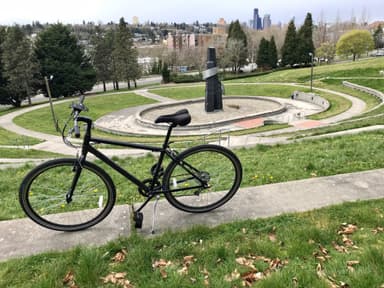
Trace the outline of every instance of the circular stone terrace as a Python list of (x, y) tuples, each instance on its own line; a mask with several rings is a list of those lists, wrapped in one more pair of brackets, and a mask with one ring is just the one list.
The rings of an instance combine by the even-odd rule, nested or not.
[(262, 126), (267, 122), (280, 123), (288, 123), (302, 119), (306, 116), (318, 113), (324, 110), (324, 108), (316, 104), (303, 101), (282, 98), (262, 96), (227, 96), (223, 98), (223, 111), (205, 112), (205, 103), (204, 99), (199, 99), (183, 101), (174, 101), (170, 99), (166, 102), (125, 109), (111, 113), (100, 118), (95, 122), (95, 126), (99, 129), (117, 134), (126, 135), (132, 134), (151, 135), (164, 135), (164, 131), (169, 126), (165, 124), (155, 124), (154, 122), (157, 117), (161, 115), (171, 114), (181, 109), (185, 108), (189, 110), (192, 119), (190, 124), (184, 127), (178, 127), (174, 129), (174, 135), (205, 135), (215, 133), (222, 131), (237, 131)]

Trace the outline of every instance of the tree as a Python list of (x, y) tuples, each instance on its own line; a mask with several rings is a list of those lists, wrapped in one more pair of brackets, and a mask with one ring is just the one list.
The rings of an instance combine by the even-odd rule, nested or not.
[(381, 25), (379, 24), (377, 28), (374, 32), (373, 36), (375, 44), (375, 49), (379, 49), (383, 47), (383, 29)]
[(94, 68), (95, 68), (97, 80), (103, 82), (103, 87), (104, 93), (106, 90), (106, 82), (113, 79), (113, 74), (112, 56), (113, 46), (113, 39), (111, 39), (110, 34), (106, 33), (98, 28), (96, 34), (92, 38), (92, 43), (93, 49), (91, 53), (92, 61)]
[(244, 45), (243, 41), (236, 39), (229, 39), (225, 52), (225, 56), (223, 56), (227, 59), (223, 62), (231, 64), (232, 70), (232, 71), (238, 73), (241, 67), (244, 63), (243, 55), (246, 53), (246, 48)]
[(163, 63), (163, 66), (161, 71), (162, 77), (162, 83), (164, 83), (165, 84), (170, 82), (170, 73), (169, 68), (167, 63), (165, 63), (167, 62)]
[(8, 94), (6, 86), (7, 85), (7, 81), (4, 75), (4, 66), (2, 62), (2, 58), (3, 52), (2, 44), (4, 43), (6, 32), (5, 33), (5, 28), (0, 26), (0, 104), (9, 104), (8, 98)]
[(291, 65), (298, 63), (298, 58), (297, 43), (298, 39), (296, 31), (296, 27), (294, 23), (294, 20), (291, 20), (288, 25), (288, 27), (285, 38), (281, 53), (282, 55), (282, 66)]
[(270, 41), (269, 42), (269, 51), (268, 56), (269, 64), (271, 68), (276, 68), (277, 66), (278, 58), (277, 49), (274, 36), (272, 36)]
[(38, 74), (39, 68), (37, 61), (33, 52), (32, 45), (30, 41), (23, 32), (19, 26), (8, 27), (4, 41), (2, 44), (3, 54), (2, 52), (3, 74), (6, 80), (7, 101), (14, 106), (19, 107), (24, 99), (28, 98), (30, 105), (31, 103), (31, 94), (36, 92), (37, 88), (37, 84), (36, 79)]
[(313, 24), (312, 17), (311, 13), (307, 13), (304, 23), (300, 28), (297, 35), (297, 51), (298, 61), (296, 62), (303, 63), (309, 63), (311, 62), (311, 58), (310, 53), (314, 54), (315, 50), (313, 42)]
[[(248, 54), (247, 47), (248, 46), (247, 41), (247, 37), (238, 20), (234, 21), (236, 22), (231, 22), (229, 27), (226, 48), (232, 50), (226, 54), (231, 55), (229, 59), (232, 64), (232, 71), (237, 72), (239, 71), (240, 67), (247, 63)], [(232, 53), (240, 53), (239, 55), (235, 55)]]
[(331, 62), (334, 58), (336, 51), (336, 49), (335, 44), (328, 42), (324, 42), (326, 43), (322, 43), (320, 47), (316, 49), (316, 56), (321, 59), (322, 57), (327, 63)]
[(114, 49), (112, 54), (115, 62), (116, 68), (116, 72), (119, 80), (123, 80), (127, 81), (128, 88), (130, 88), (130, 81), (135, 80), (139, 78), (141, 73), (139, 68), (137, 59), (138, 55), (137, 51), (133, 46), (133, 42), (132, 35), (128, 26), (123, 17), (122, 19), (121, 17), (118, 28), (115, 34), (115, 42)]
[[(85, 92), (91, 90), (96, 81), (96, 73), (90, 62), (90, 58), (85, 54), (83, 49), (78, 43), (76, 37), (72, 35), (68, 27), (59, 23), (50, 26), (37, 36), (35, 51), (41, 67), (41, 76), (48, 76), (53, 75), (51, 89), (52, 97), (67, 96)], [(42, 84), (41, 89), (46, 92), (46, 88)]]
[(342, 35), (337, 43), (336, 48), (336, 54), (341, 55), (347, 56), (352, 55), (354, 62), (356, 59), (356, 57), (360, 56), (362, 53), (370, 51), (374, 48), (374, 43), (373, 39), (371, 35), (368, 31), (364, 30), (352, 30)]
[(269, 53), (270, 44), (268, 40), (267, 40), (263, 37), (260, 42), (258, 51), (257, 55), (257, 59), (256, 62), (258, 66), (259, 67), (266, 70), (271, 68), (270, 64)]

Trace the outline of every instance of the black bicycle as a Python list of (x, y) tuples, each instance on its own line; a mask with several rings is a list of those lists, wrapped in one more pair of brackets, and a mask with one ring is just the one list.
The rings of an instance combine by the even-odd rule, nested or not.
[[(143, 215), (141, 211), (150, 200), (163, 194), (172, 206), (184, 211), (192, 213), (201, 213), (210, 211), (221, 206), (233, 197), (240, 185), (242, 177), (242, 166), (236, 155), (229, 150), (221, 146), (207, 144), (195, 146), (180, 153), (170, 147), (170, 138), (173, 127), (188, 125), (192, 119), (187, 109), (183, 109), (173, 114), (159, 116), (154, 123), (169, 123), (163, 146), (159, 147), (105, 139), (91, 136), (92, 119), (79, 114), (87, 109), (83, 103), (85, 96), (81, 96), (79, 103), (71, 103), (72, 114), (62, 130), (63, 139), (65, 143), (72, 146), (71, 137), (80, 138), (79, 122), (85, 123), (85, 130), (82, 141), (80, 155), (75, 158), (67, 158), (51, 160), (37, 166), (26, 175), (21, 184), (19, 192), (19, 199), (22, 207), (27, 215), (38, 224), (50, 229), (65, 231), (75, 231), (88, 228), (102, 221), (111, 211), (115, 203), (116, 197), (115, 186), (110, 176), (100, 167), (86, 159), (89, 152), (118, 172), (138, 187), (138, 192), (147, 198), (138, 209), (132, 213), (136, 228), (142, 228)], [(94, 144), (107, 144), (146, 150), (159, 153), (158, 161), (151, 169), (152, 179), (140, 180), (117, 164), (98, 150)], [(164, 157), (169, 157), (170, 161), (165, 170), (163, 166)], [(73, 121), (73, 128), (67, 124)]]

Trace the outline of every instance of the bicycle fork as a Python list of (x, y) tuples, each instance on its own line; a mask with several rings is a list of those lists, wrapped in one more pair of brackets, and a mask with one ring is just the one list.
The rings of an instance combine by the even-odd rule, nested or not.
[(76, 187), (82, 171), (82, 167), (80, 163), (79, 162), (75, 162), (77, 163), (73, 166), (72, 171), (74, 172), (74, 176), (70, 187), (66, 194), (66, 200), (67, 204), (71, 203), (72, 201), (72, 199), (75, 188)]

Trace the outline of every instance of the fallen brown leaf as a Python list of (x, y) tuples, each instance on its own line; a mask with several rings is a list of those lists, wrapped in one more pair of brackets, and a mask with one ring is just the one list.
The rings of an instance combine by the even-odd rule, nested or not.
[(265, 278), (265, 277), (263, 273), (252, 270), (241, 274), (241, 276), (240, 276), (243, 280), (243, 285), (244, 283), (247, 287), (251, 287), (253, 284), (253, 283), (257, 281)]
[(332, 244), (335, 250), (341, 253), (347, 253), (347, 254), (349, 253), (347, 248), (346, 247), (342, 245), (338, 245), (336, 242), (332, 242)]
[(349, 271), (354, 272), (355, 270), (354, 265), (356, 265), (360, 263), (359, 261), (355, 260), (350, 260), (352, 261), (347, 261), (347, 267)]
[(63, 284), (68, 284), (70, 282), (74, 281), (74, 275), (72, 271), (69, 271), (65, 276), (63, 279)]
[(321, 245), (319, 245), (319, 249), (322, 254), (324, 255), (328, 255), (329, 251), (324, 247)]
[(105, 284), (110, 283), (114, 284), (124, 288), (134, 288), (134, 287), (130, 282), (129, 280), (125, 279), (126, 274), (125, 272), (121, 272), (115, 273), (117, 272), (113, 272), (104, 277), (101, 278)]
[(187, 275), (188, 273), (188, 267), (186, 266), (184, 266), (176, 272), (178, 272), (178, 274), (183, 275)]
[(185, 256), (183, 259), (183, 261), (184, 265), (189, 266), (191, 265), (189, 264), (192, 264), (195, 260), (193, 255), (188, 255), (190, 256)]
[(226, 275), (224, 278), (225, 281), (227, 282), (231, 282), (240, 278), (240, 274), (237, 270), (236, 268), (230, 275)]
[(293, 277), (292, 280), (293, 286), (296, 287), (298, 286), (298, 281), (297, 277)]
[(356, 230), (357, 232), (358, 228), (357, 225), (352, 224), (348, 224), (344, 223), (340, 228), (340, 230), (338, 232), (339, 236), (341, 234), (353, 234)]
[(160, 268), (160, 270), (159, 270), (161, 275), (163, 279), (167, 278), (167, 272), (163, 269), (165, 268)]
[(332, 257), (329, 255), (329, 251), (324, 247), (320, 244), (319, 245), (319, 251), (315, 251), (313, 254), (314, 257), (319, 260), (323, 262), (324, 262)]
[(170, 261), (168, 261), (164, 259), (158, 259), (160, 260), (156, 260), (152, 265), (153, 268), (166, 267), (170, 266), (173, 263)]
[(236, 258), (235, 262), (239, 264), (253, 269), (256, 270), (256, 269), (253, 264), (253, 260), (248, 259), (244, 257), (238, 257), (240, 258)]
[(276, 234), (274, 233), (270, 233), (269, 232), (268, 237), (271, 242), (276, 242), (277, 238)]
[(127, 253), (128, 252), (124, 249), (121, 250), (115, 254), (115, 256), (111, 259), (115, 262), (120, 263), (124, 261), (126, 257)]
[(276, 233), (276, 229), (275, 225), (272, 229), (272, 230), (268, 235), (268, 237), (271, 242), (276, 242), (277, 238)]
[(381, 232), (384, 232), (384, 228), (382, 227), (378, 227), (374, 229), (373, 228), (372, 233), (376, 235), (377, 234)]
[(270, 263), (269, 268), (275, 270), (276, 270), (281, 268), (287, 264), (288, 264), (288, 261), (287, 260), (283, 261), (278, 258), (271, 260)]
[(71, 271), (69, 271), (65, 276), (63, 280), (63, 284), (66, 286), (68, 286), (70, 288), (80, 288), (76, 285), (74, 277), (74, 273)]

